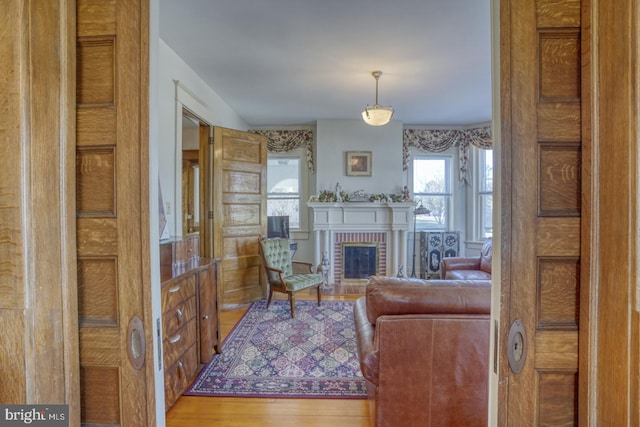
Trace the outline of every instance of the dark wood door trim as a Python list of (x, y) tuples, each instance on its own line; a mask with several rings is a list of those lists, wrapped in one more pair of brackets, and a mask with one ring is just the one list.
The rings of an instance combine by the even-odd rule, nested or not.
[(580, 360), (580, 425), (638, 425), (640, 421), (639, 385), (640, 332), (638, 274), (639, 217), (639, 157), (638, 90), (640, 67), (638, 63), (640, 4), (636, 0), (624, 2), (612, 0), (583, 0), (583, 19), (587, 19), (592, 31), (584, 42), (585, 64), (583, 83), (589, 102), (583, 105), (584, 114), (592, 119), (583, 125), (583, 132), (590, 147), (590, 155), (585, 169), (583, 185), (588, 186), (591, 196), (583, 205), (588, 213), (582, 224), (583, 257), (588, 260), (582, 267)]
[(33, 403), (37, 404), (70, 403), (70, 424), (77, 424), (79, 419), (78, 342), (76, 293), (74, 197), (75, 189), (75, 136), (73, 131), (75, 119), (75, 5), (63, 0), (32, 4), (16, 0), (2, 3), (3, 26), (0, 47), (2, 82), (0, 86), (3, 107), (0, 119), (0, 139), (4, 150), (2, 156), (0, 199), (2, 210), (0, 249), (2, 256), (2, 273), (0, 289), (0, 323), (4, 329), (0, 352), (0, 402), (14, 404)]

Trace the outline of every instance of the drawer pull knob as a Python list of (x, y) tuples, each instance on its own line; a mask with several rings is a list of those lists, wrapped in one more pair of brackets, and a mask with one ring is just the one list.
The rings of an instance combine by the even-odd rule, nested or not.
[(209, 316), (208, 315), (204, 315), (202, 318), (204, 319), (202, 320), (208, 320), (209, 318)]
[(182, 324), (184, 320), (184, 318), (183, 313), (181, 309), (177, 309), (176, 312), (177, 317), (180, 325), (181, 324)]
[(180, 377), (184, 378), (186, 377), (183, 363), (180, 361), (179, 360), (177, 364), (178, 372)]
[(181, 335), (179, 334), (177, 334), (169, 339), (169, 342), (172, 344), (174, 344), (181, 340)]
[(174, 286), (169, 289), (169, 293), (173, 293), (178, 292), (181, 288), (181, 286), (177, 285), (178, 286)]

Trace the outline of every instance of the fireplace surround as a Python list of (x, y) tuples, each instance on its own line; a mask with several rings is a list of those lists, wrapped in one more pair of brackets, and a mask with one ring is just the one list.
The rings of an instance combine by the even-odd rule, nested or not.
[(402, 265), (406, 272), (408, 231), (412, 223), (412, 210), (415, 204), (404, 202), (393, 203), (373, 202), (344, 202), (340, 203), (324, 202), (309, 202), (308, 206), (313, 210), (314, 250), (314, 264), (319, 265), (324, 253), (330, 262), (329, 277), (332, 284), (366, 282), (366, 278), (348, 278), (344, 276), (343, 243), (376, 247), (377, 257), (375, 274), (384, 275), (396, 275)]

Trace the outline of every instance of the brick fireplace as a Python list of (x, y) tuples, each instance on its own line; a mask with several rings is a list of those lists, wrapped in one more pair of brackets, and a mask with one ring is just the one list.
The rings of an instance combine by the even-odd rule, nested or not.
[[(407, 272), (407, 241), (409, 228), (412, 224), (413, 203), (371, 203), (367, 202), (317, 203), (307, 203), (313, 210), (313, 226), (315, 242), (314, 261), (317, 266), (325, 255), (330, 262), (329, 278), (332, 284), (366, 282), (369, 273), (381, 275), (396, 275), (401, 265)], [(345, 259), (345, 246), (355, 248), (347, 253), (352, 259)]]
[[(347, 232), (345, 233), (336, 233), (334, 240), (334, 256), (333, 260), (334, 270), (334, 283), (339, 284), (343, 282), (358, 282), (367, 279), (368, 275), (386, 275), (386, 269), (387, 260), (386, 251), (386, 233), (382, 232), (370, 232), (366, 233), (358, 232)], [(364, 263), (371, 268), (366, 269)], [(369, 274), (365, 275), (365, 269)]]

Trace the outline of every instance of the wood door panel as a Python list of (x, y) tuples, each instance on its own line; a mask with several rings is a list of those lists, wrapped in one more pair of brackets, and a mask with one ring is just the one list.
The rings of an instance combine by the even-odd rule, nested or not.
[(114, 105), (116, 96), (115, 91), (115, 87), (116, 83), (115, 78), (116, 73), (115, 68), (115, 38), (111, 36), (100, 39), (79, 39), (77, 49), (77, 105)]
[(538, 258), (537, 324), (537, 330), (550, 329), (578, 329), (579, 311), (579, 275), (580, 267), (579, 258), (561, 258), (555, 257), (547, 258), (542, 257)]
[(102, 148), (79, 148), (76, 155), (76, 201), (78, 214), (102, 216), (114, 216), (116, 207), (115, 194), (115, 163), (116, 155), (114, 147), (106, 147)]
[[(79, 338), (81, 378), (81, 423), (96, 424), (142, 426), (155, 424), (153, 389), (152, 326), (150, 297), (148, 191), (148, 2), (144, 0), (79, 0), (77, 4), (76, 65), (76, 95), (78, 120), (76, 144), (76, 178), (78, 289), (80, 315)], [(142, 334), (144, 352), (137, 357), (130, 351), (133, 329)]]
[(264, 277), (258, 273), (262, 264), (258, 246), (258, 238), (266, 233), (266, 138), (260, 135), (223, 128), (214, 128), (214, 196), (214, 216), (217, 220), (214, 226), (214, 258), (220, 258), (218, 291), (220, 304), (224, 308), (232, 305), (245, 304), (261, 298), (266, 293)]
[[(224, 194), (220, 197), (221, 203), (227, 204), (248, 205), (262, 204), (265, 198), (262, 194), (246, 193), (245, 194), (239, 193), (230, 192)], [(224, 209), (220, 211), (220, 215), (224, 215)]]
[(223, 179), (224, 178), (223, 191), (227, 193), (260, 194), (261, 188), (261, 174), (259, 171), (255, 172), (239, 171), (225, 171)]
[(100, 328), (82, 324), (79, 335), (80, 361), (81, 366), (119, 366), (121, 356), (120, 333), (118, 327)]
[(580, 27), (581, 23), (581, 0), (565, 0), (561, 1), (555, 0), (540, 0), (536, 2), (536, 15), (539, 28), (553, 27), (557, 28), (570, 27)]
[(223, 130), (223, 136), (228, 142), (228, 146), (225, 147), (223, 158), (224, 161), (238, 162), (240, 164), (252, 164), (260, 166), (262, 163), (262, 150), (260, 144), (255, 144), (261, 140), (256, 134), (249, 133), (227, 129)]
[(225, 277), (228, 285), (224, 292), (236, 292), (241, 290), (243, 291), (254, 288), (254, 284), (258, 281), (261, 273), (261, 269), (259, 266), (243, 265), (237, 264), (233, 266), (233, 263), (229, 263), (234, 267), (228, 270), (223, 271)]
[(581, 105), (577, 102), (570, 103), (548, 102), (538, 104), (537, 111), (537, 133), (539, 141), (562, 141), (571, 142), (580, 141), (581, 137)]
[(560, 426), (573, 427), (577, 418), (577, 393), (578, 381), (576, 373), (550, 372), (538, 372), (538, 390), (537, 395), (542, 396), (539, 405), (539, 426)]
[(552, 101), (579, 101), (580, 97), (580, 32), (575, 30), (567, 31), (544, 31), (540, 33), (539, 40), (540, 84), (540, 100), (545, 102)]
[(80, 256), (116, 256), (118, 252), (118, 248), (117, 221), (113, 218), (83, 218), (79, 217), (77, 220), (77, 239), (78, 253), (83, 254)]
[(260, 226), (261, 220), (261, 204), (226, 204), (224, 210), (224, 222), (226, 226), (235, 226), (254, 225)]
[(77, 24), (77, 33), (86, 36), (98, 36), (106, 34), (116, 34), (116, 0), (77, 0), (78, 15)]
[(252, 236), (261, 234), (263, 229), (261, 225), (253, 225), (249, 226), (230, 226), (225, 228), (223, 238), (226, 246), (224, 252), (225, 255), (238, 254), (254, 254), (253, 249), (257, 248), (257, 244), (252, 241), (253, 240)]
[[(225, 248), (223, 255), (227, 258), (227, 265), (231, 265), (232, 260), (239, 265), (244, 265), (248, 264), (253, 265), (262, 259), (259, 256), (255, 254), (255, 250), (258, 249), (257, 238), (255, 239), (251, 236), (243, 236), (241, 237), (234, 237), (224, 238)], [(255, 233), (259, 233), (259, 231), (252, 227), (250, 231)], [(235, 258), (243, 257), (240, 259), (235, 259)]]
[(78, 314), (80, 323), (98, 323), (116, 325), (118, 321), (118, 312), (117, 289), (115, 285), (117, 282), (117, 266), (115, 257), (107, 258), (79, 258), (77, 262), (78, 276)]
[[(247, 299), (255, 301), (262, 299), (264, 296), (264, 292), (254, 286), (247, 286), (243, 288), (225, 290), (222, 296), (223, 296), (225, 302), (226, 308), (232, 308), (247, 304), (246, 301)], [(227, 278), (227, 280), (233, 283), (233, 278)]]
[(234, 306), (246, 304), (247, 300), (254, 301), (262, 298), (264, 293), (261, 287), (255, 285), (262, 280), (262, 268), (261, 264), (255, 265), (260, 260), (254, 260), (251, 262), (228, 262), (227, 269), (223, 269), (220, 274), (226, 284), (225, 288), (222, 292), (222, 296), (227, 306)]
[(540, 331), (536, 333), (535, 342), (535, 353), (536, 369), (556, 370), (559, 369), (566, 371), (577, 372), (578, 366), (578, 331)]
[(501, 159), (508, 165), (502, 177), (503, 215), (507, 210), (511, 214), (501, 231), (503, 248), (509, 248), (502, 259), (502, 292), (509, 292), (509, 307), (503, 307), (502, 316), (504, 328), (502, 348), (508, 351), (508, 328), (517, 318), (524, 327), (526, 335), (526, 358), (522, 370), (516, 374), (510, 369), (507, 354), (503, 354), (501, 373), (507, 407), (499, 415), (498, 425), (545, 425), (550, 422), (577, 425), (577, 394), (579, 305), (582, 196), (582, 146), (581, 3), (570, 0), (525, 0), (504, 5), (502, 32), (505, 59), (502, 63), (503, 83), (508, 100), (503, 99), (502, 117), (506, 124), (503, 134), (503, 149), (508, 157)]
[(80, 369), (81, 408), (83, 423), (97, 425), (120, 425), (121, 421), (120, 416), (120, 406), (118, 398), (118, 391), (120, 387), (120, 372), (118, 368), (112, 367), (85, 366)]
[(539, 216), (579, 216), (581, 204), (581, 154), (580, 145), (575, 143), (570, 144), (564, 143), (539, 143), (539, 181), (540, 185), (539, 198)]
[(76, 114), (76, 146), (81, 147), (115, 146), (116, 140), (115, 132), (116, 128), (116, 110), (109, 106), (101, 108), (79, 108)]
[(580, 218), (561, 218), (539, 217), (537, 223), (537, 232), (535, 236), (535, 241), (537, 248), (537, 256), (556, 256), (560, 257), (569, 256), (580, 257)]

